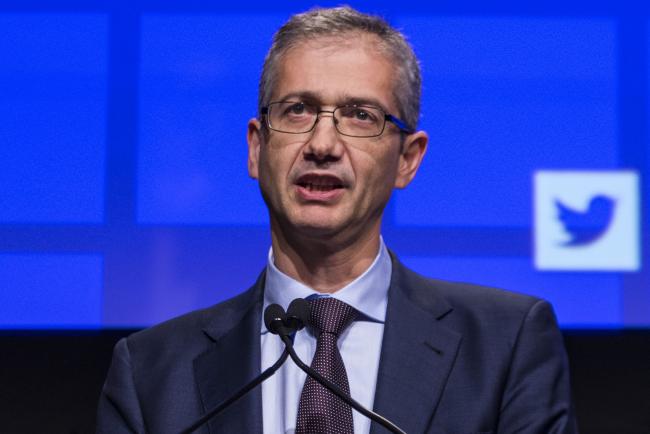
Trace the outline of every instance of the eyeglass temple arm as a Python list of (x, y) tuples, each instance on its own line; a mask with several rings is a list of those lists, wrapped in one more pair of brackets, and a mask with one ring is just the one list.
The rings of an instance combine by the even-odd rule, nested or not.
[(394, 124), (404, 132), (408, 134), (411, 134), (415, 132), (415, 131), (407, 126), (405, 122), (394, 116), (390, 114), (386, 114), (385, 116), (385, 120), (392, 122)]

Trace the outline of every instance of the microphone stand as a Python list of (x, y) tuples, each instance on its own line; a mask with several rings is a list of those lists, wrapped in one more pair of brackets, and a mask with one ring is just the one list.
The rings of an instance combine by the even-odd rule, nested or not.
[(310, 376), (315, 379), (330, 391), (360, 413), (382, 426), (393, 433), (398, 434), (407, 434), (390, 421), (382, 416), (372, 411), (367, 409), (351, 397), (346, 394), (336, 385), (306, 364), (301, 360), (295, 352), (291, 339), (286, 335), (280, 335), (280, 336), (285, 345), (290, 357), (298, 367)]
[(222, 411), (272, 375), (282, 366), (289, 356), (289, 352), (286, 347), (280, 358), (271, 366), (249, 383), (244, 386), (235, 394), (223, 401), (216, 407), (206, 414), (179, 434), (190, 434), (197, 429), (214, 416)]

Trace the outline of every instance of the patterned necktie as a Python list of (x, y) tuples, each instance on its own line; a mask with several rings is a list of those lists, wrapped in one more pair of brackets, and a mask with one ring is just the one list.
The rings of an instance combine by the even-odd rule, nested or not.
[[(315, 370), (338, 386), (346, 393), (350, 394), (349, 385), (344, 364), (337, 346), (337, 341), (340, 333), (348, 327), (357, 315), (357, 311), (345, 303), (333, 298), (319, 298), (311, 301), (311, 324), (318, 334), (316, 351), (311, 366)], [(351, 407), (315, 380), (308, 376), (306, 380), (300, 397), (295, 434), (350, 434), (354, 433)]]

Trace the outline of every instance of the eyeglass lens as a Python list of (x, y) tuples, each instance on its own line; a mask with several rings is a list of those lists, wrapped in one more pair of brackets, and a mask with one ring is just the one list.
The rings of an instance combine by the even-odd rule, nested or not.
[(380, 135), (384, 129), (385, 115), (381, 109), (375, 107), (360, 105), (352, 105), (337, 107), (332, 111), (320, 110), (315, 106), (302, 102), (289, 101), (268, 104), (268, 120), (270, 128), (277, 131), (291, 133), (303, 133), (311, 131), (314, 127), (322, 113), (332, 113), (334, 123), (337, 130), (344, 135), (359, 137), (370, 137)]

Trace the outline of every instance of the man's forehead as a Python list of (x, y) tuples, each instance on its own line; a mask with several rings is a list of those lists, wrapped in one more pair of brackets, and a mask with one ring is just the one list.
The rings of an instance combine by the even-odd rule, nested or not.
[[(292, 87), (287, 86), (287, 76), (296, 77), (296, 71), (291, 68), (295, 65), (287, 65), (288, 61), (302, 60), (313, 55), (319, 59), (326, 59), (330, 56), (353, 50), (362, 50), (367, 57), (388, 65), (389, 69), (393, 69), (386, 78), (395, 77), (395, 66), (391, 58), (381, 48), (380, 40), (377, 36), (363, 32), (349, 32), (341, 35), (312, 38), (296, 43), (279, 58), (276, 80), (272, 94), (274, 100), (296, 98), (312, 103), (340, 105), (352, 103), (364, 103), (374, 105), (386, 110), (390, 109), (389, 105), (393, 105), (393, 85), (391, 79), (388, 88), (391, 92), (383, 98), (374, 92), (357, 87), (351, 89), (341, 85), (341, 89), (318, 88), (320, 83), (314, 83), (310, 88)], [(362, 72), (367, 74), (368, 82), (378, 78), (377, 69), (370, 69)], [(300, 81), (309, 82), (309, 71), (300, 71)], [(346, 84), (346, 80), (340, 84)], [(335, 73), (340, 71), (331, 71)], [(353, 57), (353, 61), (357, 59)]]
[(276, 101), (286, 101), (295, 100), (300, 101), (318, 106), (323, 105), (334, 105), (338, 106), (351, 105), (368, 105), (380, 108), (386, 112), (389, 112), (390, 108), (382, 101), (374, 95), (362, 92), (352, 92), (344, 91), (333, 95), (327, 95), (321, 92), (306, 90), (297, 91), (281, 94), (276, 96)]

